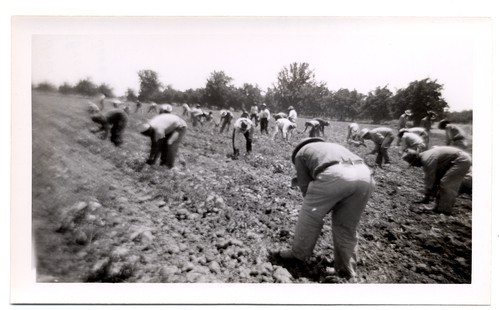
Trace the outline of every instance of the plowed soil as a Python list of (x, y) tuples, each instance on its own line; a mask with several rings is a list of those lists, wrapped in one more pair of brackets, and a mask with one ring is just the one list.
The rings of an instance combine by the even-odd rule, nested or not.
[[(302, 198), (299, 189), (289, 187), (295, 172), (290, 157), (293, 146), (307, 134), (297, 133), (289, 143), (256, 133), (253, 154), (234, 160), (227, 155), (232, 152), (230, 132), (219, 134), (211, 123), (195, 129), (190, 125), (174, 169), (144, 164), (149, 151), (149, 140), (138, 133), (137, 127), (154, 113), (131, 113), (122, 146), (118, 148), (89, 131), (94, 127), (86, 110), (87, 98), (38, 93), (34, 92), (32, 101), (33, 155), (32, 218), (36, 249), (38, 282), (72, 282), (187, 283), (198, 282), (223, 283), (303, 283), (346, 282), (333, 274), (333, 248), (329, 218), (325, 218), (325, 224), (311, 260), (303, 265), (287, 263), (276, 258), (275, 252), (290, 247)], [(472, 227), (472, 197), (466, 194), (459, 195), (452, 216), (430, 213), (414, 202), (422, 198), (423, 174), (420, 168), (411, 168), (397, 156), (398, 148), (390, 148), (393, 164), (383, 169), (374, 170), (376, 189), (368, 204), (359, 226), (359, 278), (352, 280), (361, 283), (471, 283)], [(333, 122), (326, 130), (326, 140), (345, 145), (347, 122)], [(368, 141), (368, 148), (347, 146), (354, 152), (362, 156), (369, 165), (374, 165), (374, 155), (366, 155), (373, 146)], [(434, 128), (431, 135), (431, 145), (444, 144), (444, 135)], [(304, 119), (298, 119), (299, 131), (303, 130)], [(181, 107), (175, 107), (173, 112), (180, 115)], [(370, 124), (360, 124), (364, 127), (377, 127)]]

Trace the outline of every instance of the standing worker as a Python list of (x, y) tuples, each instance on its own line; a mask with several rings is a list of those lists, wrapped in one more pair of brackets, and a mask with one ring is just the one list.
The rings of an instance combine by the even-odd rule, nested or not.
[(400, 117), (398, 123), (399, 128), (397, 129), (399, 130), (407, 127), (407, 123), (409, 118), (412, 114), (412, 111), (410, 110), (406, 110)]
[(428, 204), (433, 196), (436, 200), (435, 206), (425, 208), (426, 210), (438, 212), (450, 215), (464, 177), (468, 174), (471, 164), (471, 158), (469, 154), (457, 148), (448, 146), (437, 146), (419, 154), (415, 151), (410, 151), (403, 156), (403, 160), (407, 161), (411, 166), (422, 167), (424, 172), (424, 181), (425, 187), (424, 194), (424, 198), (416, 203), (421, 203)]
[(266, 103), (262, 103), (261, 108), (261, 110), (259, 114), (260, 126), (261, 134), (265, 133), (268, 134), (268, 128), (269, 120), (271, 116), (269, 109), (267, 107)]
[(453, 146), (463, 149), (466, 149), (468, 145), (466, 140), (465, 139), (466, 135), (463, 129), (455, 125), (450, 123), (447, 119), (443, 119), (445, 120), (440, 121), (438, 125), (438, 129), (445, 130), (446, 136), (446, 145)]
[(257, 104), (254, 104), (250, 109), (250, 120), (254, 121), (254, 126), (257, 127), (259, 123), (259, 109)]
[(357, 230), (361, 217), (374, 188), (374, 183), (369, 169), (359, 157), (340, 145), (326, 142), (322, 139), (317, 137), (302, 140), (295, 148), (292, 154), (292, 160), (297, 172), (297, 177), (292, 180), (292, 185), (298, 184), (304, 198), (303, 206), (299, 214), (291, 250), (281, 251), (278, 255), (284, 259), (296, 259), (305, 262), (312, 254), (324, 223), (324, 217), (331, 211), (332, 230), (334, 253), (334, 267), (338, 276), (346, 278), (356, 277), (357, 261)]
[(245, 141), (246, 154), (249, 155), (252, 150), (252, 144), (254, 129), (254, 124), (248, 117), (248, 113), (243, 113), (242, 117), (236, 120), (233, 129), (232, 141), (233, 149), (233, 155), (235, 158), (239, 156), (239, 150), (242, 143), (242, 137), (244, 137)]
[(297, 113), (293, 106), (289, 106), (288, 111), (288, 118), (291, 122), (295, 123), (297, 119)]
[(165, 165), (169, 168), (173, 168), (179, 146), (186, 132), (187, 125), (185, 121), (177, 115), (169, 113), (164, 113), (155, 116), (140, 128), (140, 133), (151, 138), (151, 147), (149, 157), (146, 162), (147, 164), (152, 165), (154, 164), (161, 153), (160, 165)]
[(374, 141), (375, 147), (370, 154), (377, 154), (376, 163), (381, 169), (383, 160), (386, 164), (390, 164), (390, 159), (388, 155), (388, 150), (391, 144), (394, 139), (394, 134), (391, 128), (384, 127), (379, 127), (371, 130), (364, 128), (361, 132), (361, 138), (362, 140), (366, 139)]
[(431, 128), (432, 128), (432, 124), (435, 119), (437, 115), (434, 111), (430, 110), (429, 109), (426, 113), (426, 116), (421, 120), (420, 125), (422, 127), (429, 133)]

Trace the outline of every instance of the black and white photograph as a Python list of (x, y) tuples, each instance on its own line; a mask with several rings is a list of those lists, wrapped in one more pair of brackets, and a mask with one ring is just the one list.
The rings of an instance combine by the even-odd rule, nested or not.
[[(338, 305), (355, 304), (488, 305), (491, 298), (491, 142), (489, 134), (492, 96), (492, 19), (485, 17), (221, 16), (120, 17), (100, 16), (12, 16), (12, 128), (20, 138), (12, 140), (12, 192), (11, 245), (11, 302), (26, 304), (191, 304)], [(15, 122), (25, 118), (27, 127)]]

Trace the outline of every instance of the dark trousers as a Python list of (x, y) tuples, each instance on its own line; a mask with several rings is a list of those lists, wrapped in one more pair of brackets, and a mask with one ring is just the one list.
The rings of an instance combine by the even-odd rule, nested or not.
[(268, 133), (268, 119), (266, 118), (261, 118), (260, 121), (261, 133), (264, 133), (264, 130), (267, 135)]

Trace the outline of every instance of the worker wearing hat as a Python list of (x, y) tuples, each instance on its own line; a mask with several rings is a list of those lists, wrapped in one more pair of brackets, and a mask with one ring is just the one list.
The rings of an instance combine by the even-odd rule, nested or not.
[(284, 259), (297, 259), (303, 261), (309, 258), (312, 254), (323, 226), (325, 216), (331, 212), (334, 253), (334, 267), (339, 276), (349, 278), (356, 276), (357, 248), (357, 229), (361, 216), (374, 189), (374, 183), (369, 168), (364, 164), (362, 159), (339, 144), (325, 142), (321, 137), (303, 139), (295, 148), (292, 153), (292, 160), (298, 174), (292, 181), (293, 185), (297, 184), (303, 194), (304, 202), (299, 214), (291, 250), (281, 251), (278, 255)]
[(146, 123), (141, 126), (140, 133), (151, 138), (151, 145), (150, 154), (146, 163), (153, 166), (157, 159), (161, 153), (160, 165), (165, 165), (169, 168), (173, 168), (179, 146), (186, 132), (187, 124), (182, 118), (174, 114), (168, 113), (164, 113), (155, 116)]
[(429, 134), (427, 130), (423, 127), (413, 127), (411, 128), (406, 128), (400, 129), (397, 136), (396, 145), (400, 147), (401, 142), (401, 138), (402, 138), (404, 134), (408, 132), (416, 134), (421, 137), (424, 141), (425, 147), (425, 149), (427, 149), (429, 144)]
[(394, 134), (391, 128), (384, 127), (380, 127), (370, 130), (366, 128), (362, 130), (360, 135), (362, 140), (372, 140), (375, 145), (375, 147), (370, 154), (378, 154), (375, 161), (378, 166), (382, 168), (382, 164), (383, 160), (386, 164), (390, 164), (390, 159), (388, 154), (388, 150), (391, 144), (394, 139)]
[(448, 146), (437, 146), (421, 153), (411, 150), (408, 151), (402, 158), (412, 166), (422, 167), (424, 172), (424, 183), (425, 187), (424, 194), (424, 198), (417, 202), (428, 204), (433, 197), (437, 198), (434, 206), (425, 209), (447, 214), (451, 213), (455, 201), (464, 178), (468, 173), (471, 166), (471, 158), (469, 154), (457, 148)]
[(269, 120), (271, 116), (269, 109), (267, 107), (266, 103), (262, 103), (261, 108), (259, 115), (259, 119), (260, 125), (261, 134), (265, 133), (268, 134), (268, 128)]
[(101, 126), (91, 132), (97, 133), (102, 131), (101, 139), (106, 140), (110, 132), (111, 134), (110, 139), (112, 143), (116, 146), (120, 146), (123, 142), (123, 134), (128, 122), (128, 117), (126, 113), (121, 109), (113, 109), (103, 114), (99, 112), (91, 114), (91, 120)]
[(447, 119), (443, 119), (445, 120), (440, 121), (438, 125), (438, 129), (445, 130), (446, 136), (446, 145), (454, 146), (462, 149), (466, 149), (468, 145), (465, 139), (466, 135), (463, 129), (455, 125), (450, 123)]
[(169, 104), (162, 104), (161, 106), (160, 104), (159, 114), (170, 113), (173, 111), (173, 107)]
[(295, 123), (297, 119), (297, 113), (293, 106), (289, 106), (288, 111), (288, 118), (291, 122)]
[(432, 124), (435, 119), (437, 115), (436, 112), (432, 111), (433, 110), (429, 110), (426, 112), (426, 116), (421, 120), (420, 125), (421, 127), (425, 128), (425, 129), (428, 133), (432, 127)]
[(233, 128), (232, 140), (233, 150), (233, 156), (236, 157), (240, 155), (239, 151), (240, 147), (243, 143), (243, 137), (245, 141), (246, 155), (250, 154), (252, 150), (252, 145), (254, 129), (254, 123), (247, 117), (249, 117), (248, 113), (244, 112), (240, 118), (235, 121)]
[(407, 127), (407, 122), (409, 118), (412, 114), (412, 112), (411, 110), (407, 110), (400, 116), (398, 124), (399, 127), (398, 130)]
[(201, 110), (201, 106), (200, 104), (196, 104), (195, 108), (191, 109), (190, 113), (191, 117), (191, 120), (193, 127), (197, 127), (198, 124), (201, 120), (201, 116), (203, 115), (203, 111)]
[(232, 112), (224, 109), (220, 111), (220, 118), (218, 126), (220, 126), (220, 132), (222, 134), (226, 128), (228, 131), (232, 120), (234, 117)]

